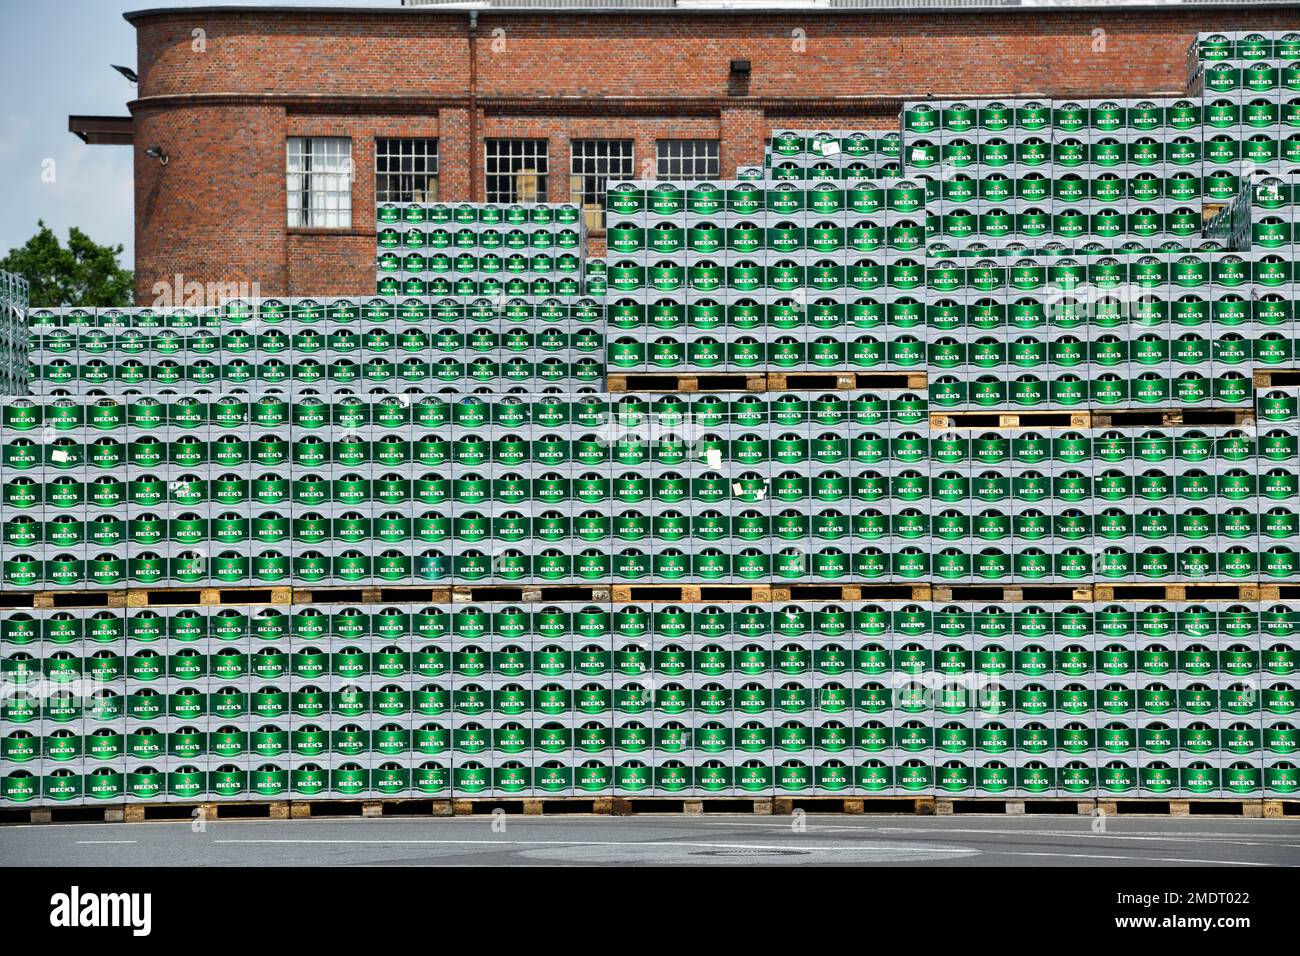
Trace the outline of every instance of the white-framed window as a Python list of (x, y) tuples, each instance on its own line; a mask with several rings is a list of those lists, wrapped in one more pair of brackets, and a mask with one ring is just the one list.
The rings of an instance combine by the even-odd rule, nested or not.
[(287, 142), (287, 198), (289, 227), (350, 228), (352, 223), (352, 192), (353, 169), (351, 139), (343, 137), (290, 137)]
[(657, 143), (657, 178), (668, 180), (703, 180), (720, 178), (720, 156), (719, 141), (714, 139), (659, 139)]
[(439, 156), (437, 138), (375, 138), (375, 194), (377, 203), (435, 202), (438, 198)]
[(599, 230), (604, 228), (604, 205), (608, 179), (634, 179), (634, 141), (630, 139), (578, 139), (572, 141), (570, 195), (572, 201), (580, 204), (588, 229)]
[(494, 203), (546, 202), (548, 194), (548, 141), (544, 139), (515, 139), (494, 138), (485, 140), (486, 201)]

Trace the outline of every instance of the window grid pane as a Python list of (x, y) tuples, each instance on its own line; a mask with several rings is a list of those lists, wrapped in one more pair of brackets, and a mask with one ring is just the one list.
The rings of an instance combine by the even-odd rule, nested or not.
[(493, 203), (546, 202), (548, 194), (548, 141), (544, 139), (486, 139), (485, 144), (486, 200)]
[(437, 138), (377, 138), (375, 150), (376, 203), (432, 202), (438, 199), (439, 154)]
[(715, 179), (720, 176), (719, 140), (691, 139), (665, 139), (657, 141), (657, 174), (660, 179), (671, 180), (694, 180)]
[(289, 227), (351, 228), (351, 194), (352, 178), (351, 139), (336, 137), (290, 137), (287, 142), (286, 189)]
[(627, 139), (609, 140), (588, 139), (572, 141), (570, 191), (572, 200), (581, 204), (588, 228), (604, 229), (604, 202), (609, 178), (628, 179), (634, 176), (633, 140)]

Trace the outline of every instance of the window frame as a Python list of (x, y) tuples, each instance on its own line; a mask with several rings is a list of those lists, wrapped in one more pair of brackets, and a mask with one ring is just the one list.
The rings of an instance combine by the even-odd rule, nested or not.
[[(286, 222), (288, 229), (331, 229), (344, 230), (352, 228), (355, 173), (353, 139), (346, 136), (288, 136), (286, 140), (285, 166)], [(346, 149), (332, 149), (340, 144), (346, 144)], [(314, 168), (322, 163), (324, 168)]]
[[(375, 204), (387, 203), (437, 202), (440, 194), (440, 141), (438, 136), (416, 137), (375, 136), (374, 144)], [(401, 146), (421, 144), (422, 150), (405, 151)], [(384, 148), (399, 145), (396, 153)], [(405, 168), (408, 164), (412, 167), (420, 164), (423, 169)], [(398, 182), (398, 189), (391, 188), (392, 181)], [(421, 181), (425, 185), (422, 190), (416, 187)], [(381, 163), (386, 163), (389, 168), (381, 169)], [(415, 198), (417, 194), (422, 194), (420, 199)], [(431, 182), (433, 186), (432, 191), (428, 187)], [(405, 189), (408, 180), (411, 186)]]
[[(656, 179), (675, 182), (721, 179), (720, 139), (712, 138), (661, 138), (656, 140)], [(702, 171), (698, 167), (701, 160), (709, 166)], [(698, 151), (700, 146), (709, 147), (702, 154)]]
[[(504, 204), (525, 203), (545, 203), (549, 201), (549, 139), (545, 137), (492, 137), (484, 139), (484, 197), (487, 202)], [(531, 196), (520, 189), (520, 178), (529, 168), (525, 163), (530, 160), (537, 164), (532, 173), (535, 177), (534, 190)], [(505, 169), (500, 168), (503, 162), (510, 166)], [(501, 187), (502, 183), (508, 184), (504, 191)]]
[[(635, 139), (627, 137), (586, 137), (570, 140), (570, 201), (579, 206), (588, 230), (599, 232), (605, 230), (605, 198), (610, 180), (626, 180), (635, 178)], [(593, 195), (589, 196), (586, 187), (588, 179), (599, 183)], [(579, 150), (586, 146), (598, 147), (593, 155), (587, 155)], [(579, 162), (596, 164), (593, 171), (578, 168)], [(618, 170), (611, 168), (616, 161), (621, 164)], [(613, 152), (616, 145), (619, 151), (618, 156)], [(626, 146), (626, 156), (620, 151)], [(600, 146), (606, 147), (602, 156)], [(599, 201), (588, 202), (589, 198)]]

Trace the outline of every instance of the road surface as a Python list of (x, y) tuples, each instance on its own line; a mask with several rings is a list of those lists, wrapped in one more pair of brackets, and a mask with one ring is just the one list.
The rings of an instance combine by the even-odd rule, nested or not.
[(1086, 817), (874, 817), (815, 814), (801, 817), (642, 815), (627, 817), (569, 816), (540, 818), (505, 816), (207, 822), (198, 833), (185, 821), (0, 826), (0, 862), (8, 865), (155, 866), (349, 866), (353, 865), (532, 866), (581, 865), (605, 866), (805, 865), (1159, 866), (1166, 867), (1217, 865), (1235, 868), (1300, 865), (1300, 820), (1125, 817), (1101, 821)]

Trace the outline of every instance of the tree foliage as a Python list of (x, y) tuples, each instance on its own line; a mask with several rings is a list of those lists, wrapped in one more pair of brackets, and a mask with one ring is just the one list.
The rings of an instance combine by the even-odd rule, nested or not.
[(67, 245), (63, 246), (53, 231), (40, 220), (37, 233), (21, 247), (12, 249), (0, 262), (0, 269), (24, 277), (30, 285), (30, 307), (35, 308), (51, 308), (61, 306), (102, 307), (122, 307), (132, 304), (134, 287), (133, 272), (120, 267), (118, 259), (125, 247), (98, 245), (77, 227), (70, 227)]

